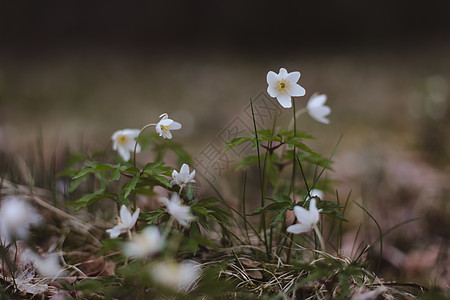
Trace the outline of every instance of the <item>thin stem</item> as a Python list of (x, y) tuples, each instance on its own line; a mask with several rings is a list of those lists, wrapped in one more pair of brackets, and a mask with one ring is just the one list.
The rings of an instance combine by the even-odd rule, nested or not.
[(325, 244), (323, 238), (319, 229), (316, 223), (314, 226), (314, 228), (315, 232), (319, 240), (321, 246), (321, 250), (324, 252), (326, 251)]
[(166, 238), (167, 238), (173, 226), (173, 224), (175, 220), (176, 219), (172, 216), (171, 216), (166, 226), (165, 231), (163, 237)]
[[(288, 130), (289, 130), (295, 126), (294, 123), (295, 123), (297, 118), (304, 113), (308, 111), (306, 110), (308, 109), (304, 108), (296, 112), (294, 118), (292, 119), (291, 120), (288, 126)], [(294, 101), (293, 102), (294, 104)]]
[(136, 153), (138, 142), (139, 139), (143, 131), (147, 128), (151, 126), (156, 126), (157, 124), (152, 123), (144, 126), (140, 131), (136, 139), (136, 140), (133, 153), (133, 165), (136, 169)]
[[(261, 160), (259, 146), (258, 132), (257, 131), (255, 118), (254, 114), (253, 103), (251, 99), (250, 104), (251, 102), (251, 107), (253, 122), (254, 127), (256, 144), (258, 163), (259, 176), (260, 180), (260, 185), (261, 189), (265, 189), (263, 187), (264, 185), (263, 180), (263, 174), (261, 171)], [(262, 226), (264, 238), (264, 242), (268, 258), (270, 261), (271, 255), (270, 250), (267, 241), (268, 241), (267, 237), (266, 226), (265, 217), (265, 213), (263, 213), (261, 218), (262, 220)], [(265, 207), (265, 197), (264, 192), (265, 191), (261, 190), (261, 207)]]

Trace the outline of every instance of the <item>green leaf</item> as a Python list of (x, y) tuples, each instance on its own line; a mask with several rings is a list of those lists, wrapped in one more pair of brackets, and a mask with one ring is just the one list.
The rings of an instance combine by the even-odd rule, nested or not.
[(148, 225), (149, 224), (154, 224), (159, 223), (160, 218), (166, 214), (166, 210), (165, 212), (164, 208), (161, 207), (152, 211), (146, 212), (145, 215), (145, 219)]
[(102, 188), (94, 193), (86, 195), (80, 198), (73, 202), (66, 204), (69, 206), (74, 206), (75, 211), (77, 211), (93, 203), (94, 202), (104, 198), (116, 198), (117, 195), (112, 193), (106, 193)]
[(249, 214), (249, 216), (259, 215), (264, 213), (273, 212), (284, 212), (288, 209), (292, 209), (293, 205), (293, 203), (289, 198), (289, 201), (277, 202), (272, 203), (267, 205), (264, 207), (260, 207), (256, 209), (253, 213)]
[(122, 187), (121, 196), (122, 199), (126, 199), (135, 188), (140, 178), (140, 176), (138, 175), (136, 175)]

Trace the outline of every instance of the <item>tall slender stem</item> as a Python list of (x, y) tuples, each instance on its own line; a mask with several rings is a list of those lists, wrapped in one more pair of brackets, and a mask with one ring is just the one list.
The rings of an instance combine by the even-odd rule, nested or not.
[(143, 131), (147, 128), (151, 126), (155, 126), (158, 124), (154, 124), (152, 123), (144, 126), (140, 131), (136, 139), (136, 140), (133, 153), (133, 165), (136, 169), (136, 153), (138, 142), (139, 139)]

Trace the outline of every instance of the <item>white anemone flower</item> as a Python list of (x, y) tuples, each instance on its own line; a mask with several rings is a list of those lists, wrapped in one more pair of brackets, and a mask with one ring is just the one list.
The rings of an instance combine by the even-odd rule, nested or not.
[(167, 262), (162, 262), (152, 266), (152, 268), (150, 272), (154, 281), (158, 283), (167, 288), (180, 292), (187, 292), (194, 287), (195, 283), (201, 274), (201, 270), (199, 264), (194, 262), (188, 261), (177, 263), (173, 261)]
[(322, 190), (316, 189), (311, 189), (309, 193), (310, 196), (313, 197), (317, 197), (322, 200), (324, 196), (324, 192)]
[(173, 193), (170, 200), (165, 197), (161, 197), (160, 196), (159, 201), (165, 205), (170, 215), (174, 217), (178, 222), (180, 224), (183, 226), (187, 226), (189, 222), (195, 219), (195, 217), (191, 215), (190, 207), (185, 205), (181, 204), (181, 200), (178, 194), (174, 193)]
[(111, 229), (106, 230), (108, 234), (109, 234), (111, 238), (116, 238), (121, 234), (127, 232), (128, 232), (134, 227), (137, 221), (140, 211), (138, 207), (133, 214), (133, 216), (128, 210), (125, 205), (122, 205), (120, 211), (119, 224), (115, 226)]
[(300, 78), (300, 73), (299, 71), (288, 73), (286, 69), (282, 68), (281, 67), (278, 74), (270, 70), (267, 74), (267, 80), (268, 86), (267, 91), (270, 96), (275, 98), (275, 96), (282, 107), (286, 108), (290, 108), (292, 105), (292, 101), (291, 97), (300, 96), (304, 96), (306, 92), (304, 88), (297, 84), (297, 83)]
[[(120, 155), (124, 161), (130, 161), (130, 152), (134, 152), (136, 140), (141, 130), (138, 129), (122, 129), (124, 130), (119, 130), (114, 133), (111, 138), (113, 142), (113, 150), (117, 150)], [(141, 150), (139, 143), (136, 147), (136, 153), (139, 153)]]
[(22, 254), (22, 265), (32, 262), (41, 276), (49, 278), (55, 278), (60, 277), (64, 275), (64, 269), (62, 269), (59, 260), (59, 255), (56, 253), (49, 253), (46, 257), (42, 257), (35, 253), (30, 250), (25, 250)]
[(182, 125), (180, 123), (176, 122), (173, 120), (168, 118), (168, 113), (164, 113), (160, 115), (161, 120), (156, 124), (156, 132), (161, 136), (166, 139), (171, 139), (172, 137), (170, 130), (177, 130), (181, 129)]
[(152, 255), (157, 253), (161, 250), (164, 245), (165, 241), (161, 234), (159, 230), (156, 226), (148, 226), (142, 230), (139, 234), (135, 234), (131, 240), (124, 245), (124, 253), (127, 257), (138, 258), (145, 258)]
[(193, 183), (197, 182), (194, 179), (196, 173), (194, 169), (190, 174), (189, 170), (189, 166), (187, 164), (183, 164), (181, 168), (179, 174), (175, 169), (172, 174), (173, 179), (170, 183), (171, 188), (174, 184), (179, 185), (182, 190), (188, 183)]
[(316, 206), (316, 201), (314, 197), (310, 199), (309, 211), (304, 208), (300, 206), (294, 206), (294, 212), (296, 217), (299, 223), (292, 225), (287, 228), (287, 232), (298, 234), (310, 231), (319, 221), (319, 212), (322, 210), (318, 210)]
[(34, 208), (23, 199), (17, 196), (8, 196), (1, 202), (0, 213), (0, 241), (4, 246), (8, 245), (13, 238), (27, 240), (30, 226), (37, 225), (41, 222), (41, 216), (36, 212)]
[(329, 106), (324, 105), (328, 97), (324, 94), (313, 94), (309, 100), (307, 104), (306, 108), (311, 117), (317, 121), (325, 124), (329, 124), (329, 119), (325, 117), (330, 114), (331, 110)]

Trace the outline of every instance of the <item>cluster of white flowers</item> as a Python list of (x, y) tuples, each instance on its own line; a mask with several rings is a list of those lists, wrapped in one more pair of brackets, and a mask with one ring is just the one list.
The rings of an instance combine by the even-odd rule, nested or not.
[(143, 129), (151, 125), (154, 125), (157, 133), (161, 136), (166, 139), (172, 139), (171, 130), (177, 130), (181, 129), (182, 125), (169, 118), (167, 112), (160, 115), (161, 120), (157, 124), (148, 124), (141, 130), (137, 129), (125, 129), (114, 132), (111, 138), (113, 142), (113, 150), (117, 150), (120, 155), (124, 161), (129, 161), (131, 157), (131, 153), (136, 149), (136, 153), (140, 153), (141, 148), (137, 140), (139, 136)]
[[(305, 89), (299, 85), (297, 83), (300, 78), (300, 73), (299, 71), (288, 73), (285, 68), (280, 68), (278, 75), (274, 71), (269, 71), (266, 77), (268, 85), (267, 91), (270, 96), (276, 98), (281, 106), (288, 108), (292, 107), (292, 97), (297, 97), (304, 96), (306, 93)], [(329, 124), (329, 120), (325, 117), (332, 111), (329, 107), (324, 105), (327, 98), (325, 94), (319, 95), (313, 94), (307, 104), (306, 110), (313, 119), (325, 124)]]
[[(120, 210), (119, 224), (107, 230), (111, 238), (117, 238), (123, 233), (128, 232), (130, 240), (124, 244), (123, 249), (126, 256), (132, 258), (146, 258), (162, 251), (166, 243), (165, 239), (169, 231), (162, 235), (157, 226), (148, 226), (139, 232), (131, 235), (131, 230), (135, 226), (140, 212), (139, 207), (133, 214), (123, 205)], [(180, 291), (186, 291), (193, 286), (200, 274), (200, 268), (196, 263), (184, 262), (165, 261), (165, 262), (151, 264), (150, 274), (155, 282), (165, 287)], [(172, 139), (171, 131), (181, 129), (181, 124), (169, 118), (168, 113), (160, 114), (160, 121), (155, 124), (148, 124), (140, 130), (136, 129), (127, 129), (116, 131), (111, 138), (113, 142), (113, 150), (117, 150), (124, 161), (129, 161), (132, 153), (138, 153), (142, 150), (138, 142), (139, 137), (143, 130), (149, 126), (154, 126), (158, 135), (165, 139)], [(188, 226), (195, 218), (191, 213), (191, 207), (182, 204), (181, 191), (190, 183), (195, 183), (195, 169), (191, 173), (188, 164), (182, 164), (180, 171), (173, 170), (170, 186), (178, 185), (180, 188), (178, 193), (173, 193), (170, 198), (160, 197), (159, 201), (165, 206), (172, 219), (167, 226), (171, 229), (172, 223), (175, 219), (181, 226)], [(288, 73), (285, 68), (280, 68), (279, 73), (269, 71), (266, 78), (268, 85), (267, 91), (270, 96), (276, 98), (282, 107), (287, 108), (292, 107), (292, 97), (304, 96), (306, 92), (304, 88), (297, 83), (301, 75), (299, 71)], [(321, 210), (317, 210), (316, 197), (320, 199), (322, 195), (321, 191), (313, 190), (309, 194), (309, 211), (300, 206), (294, 206), (294, 213), (299, 223), (287, 227), (287, 232), (298, 234), (307, 232), (316, 227), (319, 220), (319, 214)], [(330, 114), (331, 110), (325, 103), (327, 98), (325, 94), (313, 94), (303, 111), (307, 111), (313, 119), (328, 125), (329, 121), (326, 117)]]

